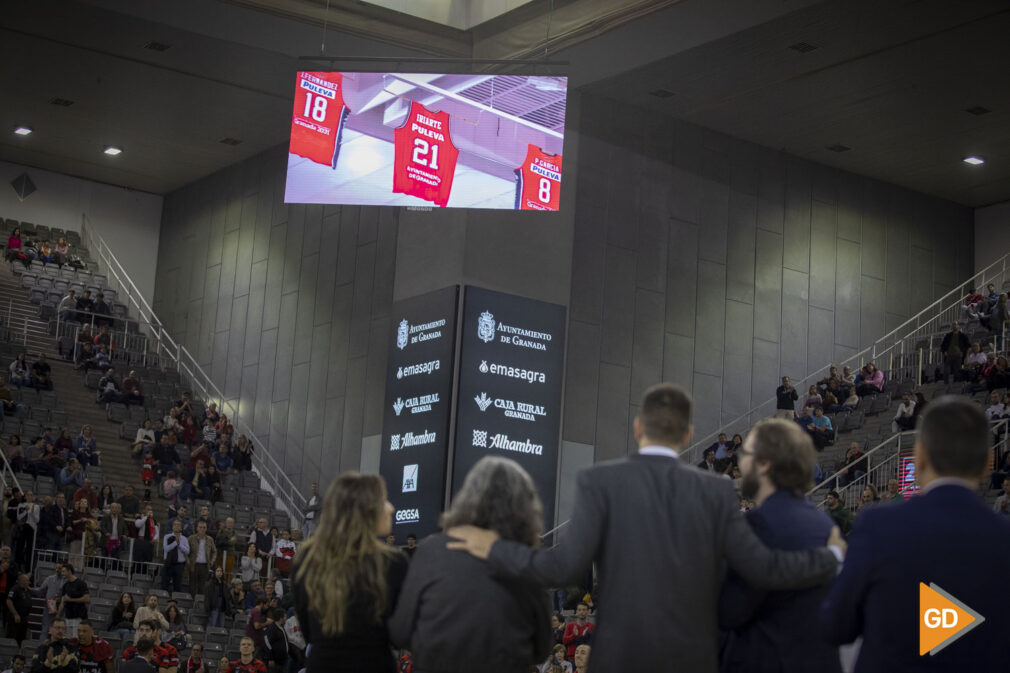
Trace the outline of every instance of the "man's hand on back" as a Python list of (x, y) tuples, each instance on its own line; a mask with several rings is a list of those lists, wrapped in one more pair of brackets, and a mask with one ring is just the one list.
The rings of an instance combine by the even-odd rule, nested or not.
[(484, 529), (469, 525), (452, 527), (446, 531), (447, 535), (458, 540), (447, 543), (447, 549), (465, 551), (480, 559), (485, 560), (489, 557), (491, 547), (499, 538), (498, 532)]

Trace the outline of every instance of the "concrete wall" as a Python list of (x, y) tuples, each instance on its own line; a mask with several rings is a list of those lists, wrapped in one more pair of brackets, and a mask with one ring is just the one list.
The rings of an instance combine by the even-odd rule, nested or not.
[[(80, 232), (82, 212), (87, 215), (90, 223), (102, 236), (148, 302), (153, 300), (163, 198), (159, 196), (0, 161), (0, 216)], [(21, 173), (28, 173), (38, 190), (21, 203), (9, 183)]]
[(694, 391), (696, 435), (702, 436), (771, 396), (780, 374), (798, 378), (830, 361), (846, 357), (898, 325), (973, 271), (972, 210), (832, 169), (615, 102), (583, 96), (563, 440), (594, 446), (596, 461), (626, 454), (632, 442), (630, 424), (644, 388), (660, 379), (678, 382)]
[(974, 213), (975, 270), (980, 271), (1006, 254), (1010, 252), (1010, 202), (1002, 203), (976, 209)]

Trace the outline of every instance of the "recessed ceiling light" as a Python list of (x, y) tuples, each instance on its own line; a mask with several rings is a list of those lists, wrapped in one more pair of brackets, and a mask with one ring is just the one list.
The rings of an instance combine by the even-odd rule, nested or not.
[(242, 143), (242, 140), (230, 137), (226, 137), (218, 141), (219, 143), (228, 145), (232, 146), (236, 146)]
[(57, 97), (49, 99), (49, 103), (55, 105), (64, 107), (68, 107), (74, 105), (74, 101), (68, 99)]
[(122, 149), (114, 146), (107, 146), (104, 150), (105, 154), (112, 156), (118, 155), (122, 153)]
[(29, 135), (34, 131), (30, 128), (25, 126), (18, 126), (13, 131), (15, 135), (25, 136)]
[(144, 47), (145, 49), (163, 52), (171, 48), (171, 44), (164, 43), (152, 40), (145, 44)]
[(983, 158), (978, 157), (973, 155), (973, 156), (964, 157), (963, 162), (973, 165), (980, 165), (985, 163)]
[(986, 114), (992, 111), (980, 105), (977, 105), (972, 107), (966, 108), (966, 112), (970, 114), (978, 116)]
[(838, 143), (840, 144), (835, 144), (827, 147), (828, 150), (839, 153), (845, 152), (851, 150), (852, 148), (848, 146)]
[(652, 96), (665, 99), (674, 96), (674, 92), (662, 88), (660, 88), (649, 92)]

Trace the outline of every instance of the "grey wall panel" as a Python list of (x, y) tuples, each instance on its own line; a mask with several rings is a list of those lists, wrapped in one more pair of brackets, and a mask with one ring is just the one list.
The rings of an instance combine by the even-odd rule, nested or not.
[(864, 214), (862, 222), (861, 237), (862, 246), (861, 273), (865, 276), (881, 279), (885, 279), (886, 253), (886, 225), (889, 207), (888, 196), (885, 186), (874, 181), (867, 181), (864, 193)]
[(729, 165), (727, 156), (713, 151), (706, 151), (703, 155), (703, 178), (700, 183), (700, 210), (698, 222), (703, 235), (699, 237), (698, 253), (699, 259), (726, 264), (727, 242), (729, 219), (729, 191), (727, 183), (729, 179)]
[(640, 288), (660, 293), (664, 293), (666, 289), (667, 277), (667, 262), (669, 227), (668, 219), (663, 214), (647, 212), (643, 214), (639, 226), (636, 257), (636, 285)]
[(365, 474), (379, 474), (381, 455), (381, 442), (382, 438), (381, 434), (367, 436), (362, 438), (360, 464), (359, 471)]
[(808, 347), (806, 372), (812, 372), (832, 361), (834, 353), (834, 343), (833, 345), (835, 315), (834, 311), (810, 305), (808, 317)]
[(668, 274), (666, 296), (666, 332), (686, 336), (693, 336), (695, 332), (698, 262), (697, 256), (699, 229), (697, 225), (680, 220), (671, 220), (670, 227), (668, 254)]
[(808, 329), (808, 288), (809, 280), (808, 275), (785, 267), (783, 272), (781, 357), (782, 367), (785, 374), (797, 379), (805, 375), (807, 367)]
[(860, 345), (864, 347), (872, 343), (876, 339), (885, 334), (884, 323), (885, 300), (884, 295), (884, 280), (863, 275), (861, 279), (860, 300)]
[(570, 519), (574, 510), (576, 495), (575, 483), (578, 472), (591, 466), (594, 461), (594, 445), (570, 441), (561, 442), (560, 461), (559, 490), (558, 498), (557, 517), (558, 524)]
[(834, 205), (837, 201), (837, 197), (839, 189), (839, 176), (837, 170), (818, 164), (810, 164), (811, 188), (811, 199), (814, 201)]
[(726, 301), (724, 372), (722, 397), (723, 414), (732, 417), (746, 412), (751, 406), (751, 381), (752, 377), (754, 308), (752, 304), (730, 301)]
[(729, 210), (727, 263), (727, 284), (726, 295), (727, 300), (754, 303), (755, 269), (755, 246), (757, 210), (757, 198), (751, 194), (733, 192), (730, 197)]
[(812, 202), (810, 250), (810, 273), (809, 304), (830, 310), (834, 309), (836, 289), (835, 280), (836, 249), (837, 245), (835, 215), (835, 205), (816, 200)]
[(722, 420), (721, 407), (722, 385), (722, 377), (695, 372), (692, 392), (694, 404), (694, 418), (695, 436), (701, 437), (717, 429), (721, 424)]
[(599, 397), (596, 424), (596, 451), (595, 458), (597, 462), (626, 455), (627, 437), (630, 432), (628, 413), (630, 397), (630, 367), (625, 367), (601, 361), (599, 368)]
[(635, 296), (635, 251), (608, 245), (604, 272), (606, 280), (601, 338), (601, 361), (626, 366), (631, 366)]
[(363, 435), (362, 431), (364, 419), (364, 396), (361, 392), (365, 389), (367, 368), (367, 356), (348, 359), (347, 395), (344, 399), (343, 435), (340, 444), (340, 470), (354, 469), (360, 463), (360, 439)]
[(687, 337), (675, 334), (665, 333), (664, 341), (663, 380), (675, 383), (689, 389), (692, 383), (695, 343), (694, 337)]
[(860, 290), (860, 244), (839, 238), (837, 242), (836, 255), (837, 260), (835, 288), (835, 344), (857, 349), (859, 344)]
[(863, 197), (865, 189), (862, 178), (849, 173), (839, 173), (837, 209), (837, 227), (838, 237), (844, 239), (858, 243), (861, 242), (861, 226), (863, 203)]
[(695, 371), (715, 376), (721, 376), (723, 372), (723, 357), (726, 321), (726, 296), (725, 292), (726, 274), (725, 265), (702, 260), (698, 265), (696, 337), (699, 347), (695, 352)]
[(773, 396), (775, 389), (779, 384), (780, 376), (788, 373), (780, 371), (779, 358), (779, 343), (754, 338), (753, 343), (752, 376), (751, 389), (751, 409)]
[[(911, 305), (909, 293), (910, 287), (910, 236), (906, 213), (902, 210), (893, 210), (888, 218), (886, 226), (886, 254), (885, 299), (888, 311), (908, 317)], [(903, 200), (895, 199), (895, 208), (905, 204)]]
[[(385, 412), (384, 403), (385, 380), (387, 361), (387, 351), (383, 348), (370, 348), (367, 356), (365, 384), (363, 391), (364, 402), (363, 435), (382, 434), (382, 419)], [(379, 318), (370, 321), (371, 342), (377, 344), (384, 343), (394, 328), (394, 323), (388, 318)]]
[(933, 276), (933, 253), (931, 249), (925, 249), (917, 247), (912, 247), (910, 261), (910, 278), (909, 297), (912, 307), (926, 306), (932, 301), (934, 281)]
[(810, 167), (798, 159), (790, 158), (787, 165), (787, 176), (785, 202), (783, 265), (787, 268), (802, 272), (808, 272), (810, 260), (810, 226), (811, 222)]
[(785, 162), (783, 154), (761, 150), (758, 157), (759, 169), (758, 201), (757, 208), (757, 225), (759, 229), (777, 233), (783, 233), (785, 214)]
[(663, 365), (665, 302), (663, 294), (639, 288), (636, 292), (634, 326), (632, 368), (630, 399), (636, 401), (640, 399), (645, 389), (661, 380)]
[(564, 401), (564, 413), (563, 436), (566, 440), (588, 444), (595, 444), (595, 438), (599, 377), (600, 343), (601, 338), (599, 325), (570, 320), (568, 328), (568, 344)]
[(754, 334), (755, 338), (777, 343), (780, 339), (782, 310), (782, 262), (783, 256), (782, 235), (764, 230), (759, 228), (756, 232), (755, 249), (755, 311)]

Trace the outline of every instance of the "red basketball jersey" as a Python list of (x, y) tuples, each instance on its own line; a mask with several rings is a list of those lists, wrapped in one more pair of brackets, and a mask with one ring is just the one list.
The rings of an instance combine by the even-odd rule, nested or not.
[(394, 154), (393, 192), (411, 195), (434, 203), (441, 207), (445, 207), (450, 196), (455, 168), (459, 152), (452, 143), (449, 128), (449, 114), (445, 112), (432, 113), (418, 102), (412, 102), (409, 114), (404, 125), (394, 131)]
[(549, 155), (535, 145), (529, 144), (527, 154), (521, 166), (515, 170), (517, 180), (515, 209), (524, 210), (544, 210), (557, 211), (559, 207), (562, 165), (562, 155)]
[(294, 102), (289, 153), (305, 157), (313, 161), (334, 168), (336, 164), (343, 122), (348, 110), (342, 95), (342, 74), (337, 72), (299, 72)]

